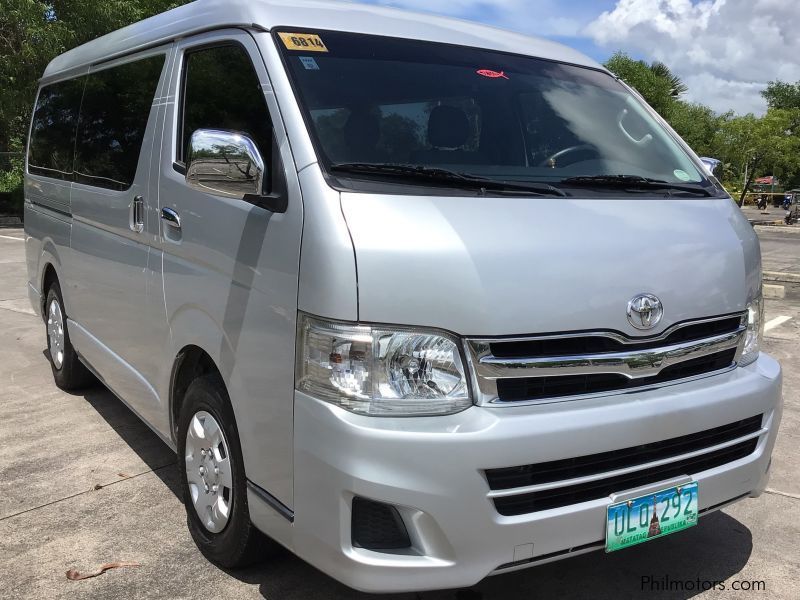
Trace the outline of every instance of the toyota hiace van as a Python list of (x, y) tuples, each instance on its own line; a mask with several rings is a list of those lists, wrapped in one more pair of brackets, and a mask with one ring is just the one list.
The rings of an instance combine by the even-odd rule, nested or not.
[(30, 300), (44, 321), (55, 384), (78, 390), (98, 378), (177, 452), (189, 529), (207, 559), (231, 568), (267, 557), (272, 543), (282, 546), (354, 589), (382, 592), (468, 586), (490, 576), (596, 550), (638, 552), (638, 543), (681, 532), (715, 509), (764, 491), (781, 414), (781, 369), (760, 347), (763, 317), (759, 243), (740, 210), (699, 159), (638, 94), (594, 61), (560, 44), (460, 21), (363, 5), (309, 0), (200, 0), (94, 40), (53, 59), (44, 73), (32, 117), (26, 165), (25, 224)]

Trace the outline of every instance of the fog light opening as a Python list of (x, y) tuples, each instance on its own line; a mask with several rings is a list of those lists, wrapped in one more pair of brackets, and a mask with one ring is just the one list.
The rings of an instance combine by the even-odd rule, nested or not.
[(411, 548), (411, 542), (404, 522), (397, 508), (391, 505), (358, 497), (354, 497), (352, 503), (351, 535), (353, 547), (377, 551), (403, 550)]

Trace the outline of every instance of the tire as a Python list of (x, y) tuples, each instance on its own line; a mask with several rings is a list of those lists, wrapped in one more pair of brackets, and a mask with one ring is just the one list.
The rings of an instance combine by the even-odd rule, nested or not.
[[(178, 462), (189, 531), (200, 551), (209, 561), (223, 568), (233, 569), (245, 567), (261, 560), (273, 551), (275, 544), (263, 536), (251, 523), (246, 492), (246, 478), (239, 438), (232, 409), (224, 384), (218, 375), (205, 375), (193, 381), (187, 390), (180, 414), (178, 428)], [(222, 435), (210, 435), (215, 427)], [(199, 471), (201, 467), (205, 469), (204, 474)]]
[(66, 324), (67, 316), (64, 308), (63, 297), (58, 282), (54, 282), (49, 288), (46, 298), (44, 319), (45, 323), (49, 358), (55, 382), (60, 389), (67, 391), (77, 390), (90, 386), (96, 381), (93, 375), (81, 361), (70, 340)]

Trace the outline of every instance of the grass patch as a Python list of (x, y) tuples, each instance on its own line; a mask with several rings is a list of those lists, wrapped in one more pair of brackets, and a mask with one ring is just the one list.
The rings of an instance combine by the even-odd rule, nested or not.
[(20, 156), (16, 156), (8, 157), (6, 154), (4, 164), (0, 166), (5, 168), (0, 169), (0, 215), (5, 216), (22, 216), (24, 195), (23, 188), (23, 162)]

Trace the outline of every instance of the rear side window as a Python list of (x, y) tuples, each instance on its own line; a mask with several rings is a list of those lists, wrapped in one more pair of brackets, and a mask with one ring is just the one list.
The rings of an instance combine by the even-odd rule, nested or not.
[(273, 134), (270, 117), (260, 82), (247, 52), (237, 44), (201, 49), (187, 54), (183, 86), (184, 91), (182, 129), (180, 136), (181, 145), (178, 151), (179, 159), (183, 160), (192, 133), (198, 129), (213, 129), (235, 131), (247, 134), (256, 144), (266, 163), (270, 163)]
[(117, 190), (126, 190), (133, 183), (151, 107), (165, 59), (163, 54), (89, 74), (87, 79), (78, 127), (75, 163), (76, 181), (95, 186)]
[(80, 78), (56, 83), (43, 87), (39, 94), (34, 113), (29, 144), (28, 169), (30, 173), (67, 180), (72, 179), (76, 128), (85, 78)]

